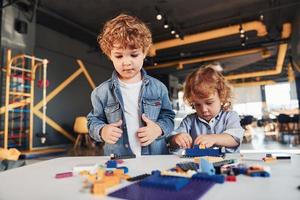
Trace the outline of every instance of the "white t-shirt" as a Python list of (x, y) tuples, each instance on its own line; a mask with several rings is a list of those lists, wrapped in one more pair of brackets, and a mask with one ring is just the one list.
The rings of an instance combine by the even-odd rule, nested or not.
[(143, 81), (140, 81), (136, 83), (125, 83), (123, 82), (119, 79), (121, 93), (122, 95), (124, 106), (124, 112), (127, 129), (129, 142), (131, 149), (136, 156), (140, 156), (141, 154), (141, 145), (138, 139), (137, 132), (138, 129), (142, 123), (141, 120), (141, 116), (139, 116), (139, 105), (138, 107), (139, 101), (138, 103), (142, 82)]

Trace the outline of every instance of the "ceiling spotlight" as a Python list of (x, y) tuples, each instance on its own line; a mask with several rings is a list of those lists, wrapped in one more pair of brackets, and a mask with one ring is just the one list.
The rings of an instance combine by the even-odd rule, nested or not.
[(240, 38), (244, 38), (245, 36), (246, 35), (242, 33), (241, 35), (240, 33)]
[(158, 13), (156, 16), (157, 21), (158, 20), (162, 20), (162, 14)]
[(179, 38), (181, 36), (179, 34), (175, 34), (175, 38)]
[(171, 30), (171, 34), (173, 35), (177, 32), (175, 30)]
[(242, 46), (244, 47), (246, 44), (245, 42), (242, 42), (241, 45)]
[(163, 26), (165, 29), (168, 29), (169, 27), (168, 23), (166, 21)]
[(245, 31), (241, 26), (239, 30), (239, 31), (241, 34), (245, 33)]
[(240, 34), (244, 34), (245, 32), (245, 30), (243, 28), (241, 23), (240, 26), (239, 30)]
[(261, 13), (259, 17), (262, 22), (264, 19), (264, 15), (262, 14)]

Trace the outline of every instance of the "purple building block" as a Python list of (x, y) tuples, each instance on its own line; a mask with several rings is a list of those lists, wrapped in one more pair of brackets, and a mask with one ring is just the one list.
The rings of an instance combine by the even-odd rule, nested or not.
[(144, 187), (139, 184), (140, 183), (135, 183), (126, 187), (120, 189), (108, 195), (108, 196), (120, 198), (124, 199), (137, 200), (147, 200), (151, 199), (160, 200), (183, 200), (181, 199), (195, 200), (200, 199), (215, 183), (211, 181), (199, 180), (195, 180), (191, 179), (189, 183), (179, 191), (165, 189), (161, 188), (151, 187)]

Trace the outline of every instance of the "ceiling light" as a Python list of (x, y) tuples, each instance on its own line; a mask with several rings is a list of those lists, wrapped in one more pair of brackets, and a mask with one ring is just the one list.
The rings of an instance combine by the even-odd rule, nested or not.
[(261, 13), (259, 17), (262, 22), (264, 19), (264, 15), (262, 14)]
[(162, 26), (166, 29), (170, 28), (169, 27), (168, 23), (166, 21), (165, 24)]
[(158, 20), (162, 20), (162, 16), (159, 12), (156, 16), (157, 21)]
[(242, 33), (241, 35), (240, 33), (240, 37), (243, 38), (245, 37), (245, 34)]
[(241, 26), (239, 30), (239, 31), (241, 34), (245, 33), (245, 31)]
[(245, 32), (245, 30), (243, 28), (241, 23), (240, 26), (239, 30), (240, 34), (244, 34)]
[(177, 32), (175, 30), (171, 30), (171, 34), (175, 35), (174, 34)]
[(175, 38), (179, 38), (180, 37), (179, 34), (175, 34)]

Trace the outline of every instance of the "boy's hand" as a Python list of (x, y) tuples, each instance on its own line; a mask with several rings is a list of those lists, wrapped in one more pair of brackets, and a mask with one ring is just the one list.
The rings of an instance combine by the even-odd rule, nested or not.
[(105, 125), (101, 130), (101, 133), (100, 133), (103, 140), (107, 143), (111, 144), (115, 144), (119, 139), (122, 135), (123, 132), (122, 129), (118, 128), (122, 125), (122, 120), (120, 120), (117, 122)]
[(187, 149), (185, 148), (191, 148), (192, 143), (192, 139), (190, 135), (187, 133), (180, 133), (176, 135), (171, 139), (171, 143), (177, 145), (181, 148)]
[(217, 135), (213, 134), (209, 135), (199, 135), (195, 140), (194, 144), (197, 145), (205, 145), (206, 148), (209, 148), (213, 146), (217, 143), (217, 139), (218, 139)]
[(138, 136), (140, 143), (141, 141), (141, 146), (146, 146), (152, 143), (155, 139), (161, 135), (162, 135), (162, 130), (159, 125), (158, 125), (154, 122), (148, 118), (147, 118), (145, 114), (142, 115), (142, 119), (146, 124), (146, 126), (144, 127), (139, 128), (137, 131), (137, 136)]

